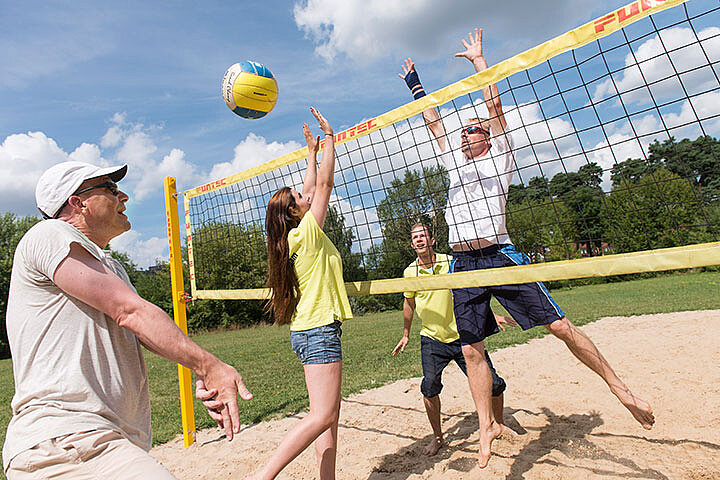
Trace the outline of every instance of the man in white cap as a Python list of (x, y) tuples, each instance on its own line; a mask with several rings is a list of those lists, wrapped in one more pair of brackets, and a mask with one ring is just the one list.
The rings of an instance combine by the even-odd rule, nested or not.
[(149, 383), (141, 347), (190, 368), (221, 398), (223, 422), (229, 440), (239, 431), (238, 394), (245, 400), (253, 398), (237, 371), (191, 341), (162, 310), (138, 296), (122, 266), (104, 249), (111, 239), (130, 229), (130, 223), (124, 212), (128, 196), (115, 184), (125, 176), (128, 166), (103, 168), (80, 162), (63, 162), (44, 172), (36, 187), (37, 206), (46, 219), (32, 227), (18, 244), (13, 263), (6, 320), (14, 370), (15, 392), (3, 453), (3, 466), (9, 480), (30, 478), (117, 479), (145, 478), (166, 479), (175, 478), (147, 453), (151, 445)]

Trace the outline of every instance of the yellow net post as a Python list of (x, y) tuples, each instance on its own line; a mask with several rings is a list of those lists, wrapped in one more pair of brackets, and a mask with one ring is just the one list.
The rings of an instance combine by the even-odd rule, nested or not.
[[(164, 187), (169, 248), (172, 297), (174, 320), (178, 327), (187, 335), (187, 328), (181, 251), (176, 186), (176, 181), (174, 177), (164, 177)], [(191, 373), (189, 369), (178, 364), (178, 371), (184, 446), (188, 447), (195, 442), (195, 422), (193, 406)]]

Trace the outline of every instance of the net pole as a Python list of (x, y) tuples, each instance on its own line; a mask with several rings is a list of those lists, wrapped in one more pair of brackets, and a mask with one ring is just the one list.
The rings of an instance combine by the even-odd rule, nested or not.
[[(164, 187), (169, 248), (171, 285), (174, 320), (177, 326), (187, 335), (187, 326), (181, 250), (179, 222), (177, 200), (176, 181), (174, 177), (164, 177)], [(188, 368), (178, 364), (178, 372), (184, 447), (188, 447), (194, 443), (196, 434), (192, 389), (192, 382), (191, 373)]]

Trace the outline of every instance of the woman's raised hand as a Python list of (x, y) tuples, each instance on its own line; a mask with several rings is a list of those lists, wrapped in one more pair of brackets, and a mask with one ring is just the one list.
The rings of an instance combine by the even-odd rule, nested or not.
[(320, 141), (320, 136), (315, 137), (306, 123), (303, 123), (303, 132), (307, 145), (309, 155), (314, 155), (318, 153)]
[(319, 111), (312, 107), (309, 108), (318, 121), (319, 124), (325, 135), (333, 135), (333, 130), (329, 123), (325, 118)]

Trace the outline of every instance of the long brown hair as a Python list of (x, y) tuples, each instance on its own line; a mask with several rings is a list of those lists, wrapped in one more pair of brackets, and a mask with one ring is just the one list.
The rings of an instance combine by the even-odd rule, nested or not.
[(269, 201), (266, 213), (266, 225), (268, 260), (268, 277), (266, 285), (271, 289), (271, 295), (265, 306), (266, 311), (272, 314), (276, 324), (286, 324), (290, 323), (299, 299), (299, 285), (293, 262), (290, 258), (289, 252), (288, 235), (289, 231), (299, 225), (301, 219), (291, 213), (291, 208), (298, 207), (289, 187), (284, 187), (274, 193)]

